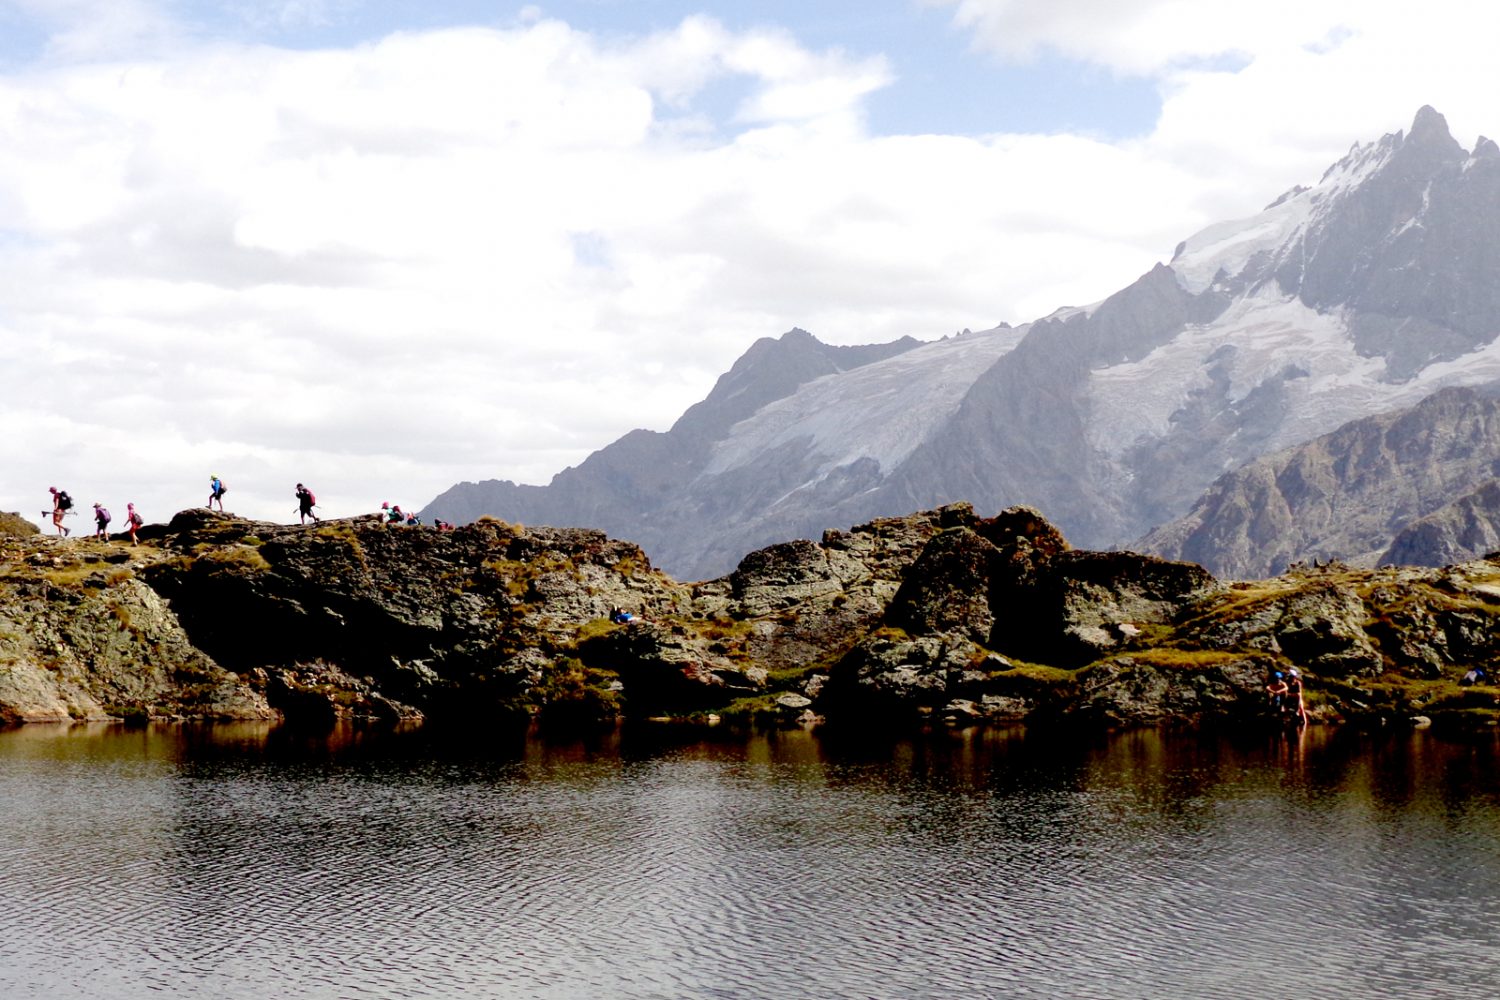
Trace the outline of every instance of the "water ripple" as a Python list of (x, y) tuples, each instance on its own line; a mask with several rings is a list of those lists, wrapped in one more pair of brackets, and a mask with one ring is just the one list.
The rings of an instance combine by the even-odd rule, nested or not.
[(0, 734), (0, 996), (56, 998), (673, 997), (1248, 997), (1296, 992), (1323, 997), (1490, 997), (1500, 992), (1500, 805), (1491, 782), (1496, 747), (1426, 742), (1407, 750), (1328, 736), (1300, 749), (1138, 733), (1083, 747), (999, 736), (831, 752), (803, 733), (724, 744), (681, 744), (624, 755), (587, 748), (526, 744), (517, 760), (398, 733), (320, 746), (197, 730)]

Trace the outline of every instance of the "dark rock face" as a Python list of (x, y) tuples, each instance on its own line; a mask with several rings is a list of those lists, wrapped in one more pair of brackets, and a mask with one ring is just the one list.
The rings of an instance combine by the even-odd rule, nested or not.
[[(652, 571), (640, 548), (585, 529), (524, 529), (486, 520), (452, 532), (385, 527), (375, 518), (303, 528), (237, 521), (208, 511), (186, 511), (172, 521), (166, 545), (184, 556), (149, 568), (146, 578), (166, 597), (194, 641), (215, 660), (243, 674), (321, 662), (376, 689), (404, 709), (380, 710), (419, 713), (493, 712), (523, 706), (540, 678), (533, 652), (541, 649), (545, 659), (571, 643), (576, 629), (588, 621), (605, 618), (611, 607), (669, 609), (676, 598), (676, 586)], [(319, 684), (338, 684), (333, 674), (323, 670)], [(205, 555), (190, 555), (206, 544), (216, 547)]]
[(764, 691), (767, 674), (765, 668), (739, 665), (729, 659), (726, 647), (683, 627), (643, 622), (585, 641), (578, 650), (583, 661), (609, 665), (618, 676), (627, 699), (648, 707), (652, 713), (678, 714), (709, 710), (738, 696)]
[(1219, 479), (1187, 515), (1150, 533), (1137, 544), (1143, 550), (1203, 564), (1216, 573), (1237, 578), (1270, 577), (1296, 562), (1336, 558), (1362, 563), (1444, 565), (1485, 554), (1494, 524), (1488, 511), (1500, 511), (1500, 493), (1470, 492), (1500, 471), (1500, 397), (1491, 389), (1452, 388), (1440, 391), (1411, 408), (1355, 421), (1304, 445), (1263, 458)]
[(1075, 718), (1114, 725), (1162, 724), (1184, 719), (1236, 718), (1253, 719), (1264, 713), (1263, 684), (1274, 663), (1270, 658), (1249, 655), (1215, 662), (1211, 661), (1187, 671), (1176, 665), (1162, 666), (1145, 657), (1121, 656), (1103, 662), (1079, 673), (1077, 697), (1065, 710)]
[(65, 547), (45, 538), (11, 548), (0, 538), (0, 723), (87, 720), (124, 717), (263, 719), (275, 714), (251, 683), (220, 666), (196, 647), (162, 598), (141, 579), (142, 564), (125, 552), (85, 543)]
[(1167, 561), (1130, 552), (1069, 552), (1052, 564), (1048, 588), (1057, 609), (1054, 615), (1064, 648), (1070, 648), (1071, 655), (1054, 655), (1048, 662), (1087, 662), (1119, 646), (1129, 634), (1129, 627), (1172, 622), (1183, 608), (1198, 602), (1223, 589), (1216, 579), (1196, 564)]
[(1129, 630), (1170, 620), (1183, 607), (1220, 589), (1216, 580), (1199, 566), (1134, 554), (1072, 551), (1060, 534), (1035, 509), (1016, 506), (990, 519), (970, 518), (967, 525), (953, 527), (934, 537), (914, 564), (886, 613), (887, 623), (915, 635), (943, 633), (1023, 658), (1070, 667), (1093, 659), (1118, 646)]
[(999, 570), (1000, 552), (994, 545), (967, 527), (949, 529), (935, 537), (926, 547), (898, 591), (887, 612), (887, 620), (894, 626), (918, 635), (941, 632), (954, 633), (976, 643), (987, 643), (995, 627), (995, 616), (990, 604), (992, 584)]

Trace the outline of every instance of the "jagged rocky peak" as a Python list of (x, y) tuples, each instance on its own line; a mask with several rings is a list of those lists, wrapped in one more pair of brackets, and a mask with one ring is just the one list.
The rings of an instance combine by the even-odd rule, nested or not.
[(761, 337), (722, 375), (706, 398), (688, 409), (672, 428), (673, 432), (690, 434), (706, 440), (717, 440), (736, 422), (750, 415), (766, 404), (785, 397), (807, 382), (820, 376), (854, 369), (871, 362), (902, 353), (919, 345), (919, 341), (908, 336), (885, 344), (846, 346), (825, 344), (806, 330), (794, 328), (778, 338)]
[(1471, 169), (1475, 163), (1492, 163), (1479, 144), (1472, 156), (1453, 138), (1441, 113), (1423, 106), (1408, 132), (1391, 132), (1375, 143), (1354, 145), (1349, 154), (1329, 168), (1318, 185), (1282, 197), (1254, 219), (1214, 226), (1190, 239), (1173, 264), (1186, 286), (1195, 291), (1215, 285), (1236, 293), (1266, 286), (1290, 295), (1318, 313), (1344, 312), (1359, 354), (1385, 359), (1388, 380), (1405, 381), (1433, 362), (1452, 360), (1495, 339), (1500, 292), (1494, 289), (1495, 265), (1493, 220), (1500, 197), (1500, 169)]
[(1410, 141), (1417, 145), (1428, 145), (1461, 152), (1461, 147), (1452, 137), (1445, 117), (1430, 105), (1423, 105), (1416, 113), (1409, 134)]

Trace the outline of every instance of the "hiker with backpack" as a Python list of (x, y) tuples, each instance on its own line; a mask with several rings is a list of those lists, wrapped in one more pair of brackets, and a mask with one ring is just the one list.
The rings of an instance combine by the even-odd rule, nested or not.
[(299, 506), (299, 522), (305, 524), (306, 516), (312, 516), (315, 522), (322, 520), (313, 512), (313, 508), (316, 504), (316, 499), (313, 493), (301, 483), (297, 483), (295, 493)]
[(219, 477), (215, 474), (211, 474), (211, 492), (206, 506), (210, 509), (212, 509), (216, 500), (218, 503), (218, 510), (223, 513), (222, 497), (227, 488)]
[(137, 512), (133, 503), (127, 503), (127, 510), (126, 527), (129, 534), (132, 545), (138, 545), (137, 530), (142, 526), (143, 522), (141, 515)]
[(49, 487), (49, 491), (52, 495), (53, 506), (51, 511), (52, 521), (57, 530), (58, 536), (66, 536), (70, 534), (69, 529), (63, 525), (63, 517), (70, 512), (75, 503), (65, 489), (61, 491), (55, 487)]
[(94, 502), (93, 507), (96, 524), (95, 539), (99, 540), (108, 541), (108, 533), (107, 528), (111, 520), (111, 515), (107, 508), (103, 507), (99, 502)]

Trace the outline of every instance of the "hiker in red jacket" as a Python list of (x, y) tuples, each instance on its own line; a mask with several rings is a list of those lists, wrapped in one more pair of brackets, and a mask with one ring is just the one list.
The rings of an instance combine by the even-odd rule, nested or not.
[(299, 522), (305, 524), (307, 516), (312, 516), (315, 522), (322, 520), (314, 513), (313, 508), (316, 504), (316, 499), (313, 493), (302, 484), (297, 483), (295, 492), (299, 505)]

